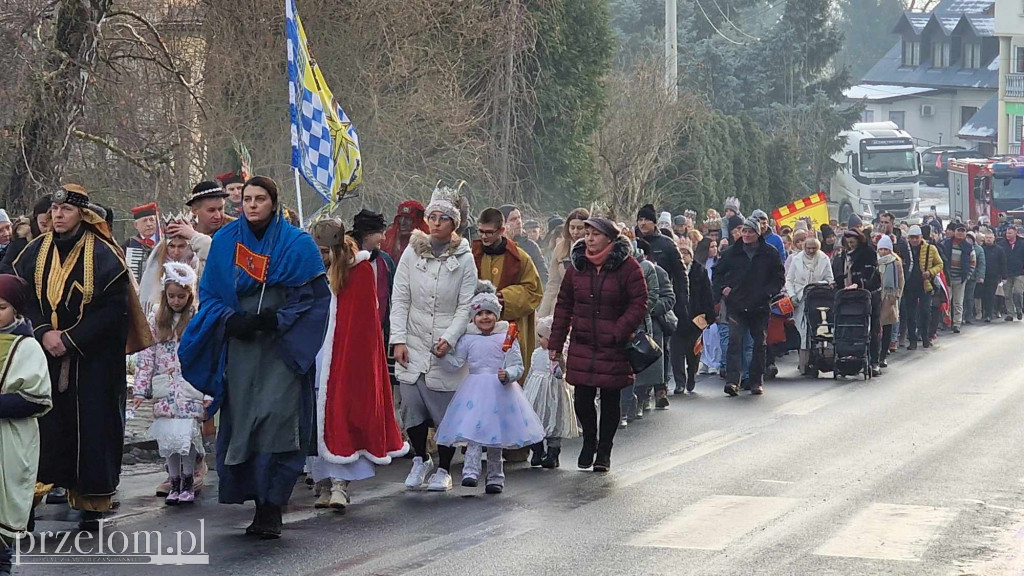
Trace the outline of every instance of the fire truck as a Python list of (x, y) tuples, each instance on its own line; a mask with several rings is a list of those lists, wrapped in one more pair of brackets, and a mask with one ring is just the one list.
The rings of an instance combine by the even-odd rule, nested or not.
[(949, 192), (950, 216), (952, 220), (971, 221), (979, 222), (983, 216), (991, 224), (998, 223), (998, 213), (1005, 213), (1011, 218), (1024, 218), (1024, 157), (1003, 159), (950, 159), (949, 172)]

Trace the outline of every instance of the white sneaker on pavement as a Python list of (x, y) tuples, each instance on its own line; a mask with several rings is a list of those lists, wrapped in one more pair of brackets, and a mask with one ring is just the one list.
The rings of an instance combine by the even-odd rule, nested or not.
[(420, 456), (413, 459), (413, 465), (411, 470), (405, 481), (406, 488), (412, 490), (419, 489), (426, 480), (427, 476), (434, 465), (432, 461), (429, 457), (425, 462)]
[(452, 490), (453, 486), (451, 475), (446, 471), (439, 468), (431, 477), (427, 490), (435, 492), (444, 492)]

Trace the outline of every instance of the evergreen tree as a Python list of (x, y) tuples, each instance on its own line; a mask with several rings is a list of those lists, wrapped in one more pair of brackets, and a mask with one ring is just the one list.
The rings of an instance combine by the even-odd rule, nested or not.
[(893, 44), (890, 31), (904, 9), (901, 0), (840, 0), (839, 4), (842, 11), (839, 27), (845, 37), (844, 48), (836, 56), (836, 65), (849, 67), (852, 81), (856, 83), (886, 54)]
[(606, 0), (550, 0), (546, 2), (528, 4), (537, 27), (537, 46), (533, 69), (537, 114), (532, 136), (531, 153), (526, 169), (530, 173), (523, 179), (537, 187), (531, 197), (544, 200), (545, 206), (571, 208), (590, 198), (595, 189), (594, 159), (590, 145), (590, 137), (599, 125), (605, 97), (603, 78), (609, 68), (615, 44)]
[(800, 195), (800, 180), (795, 160), (798, 156), (798, 148), (792, 137), (788, 135), (779, 135), (769, 141), (765, 149), (766, 168), (768, 181), (768, 200), (767, 204), (775, 208), (786, 204)]

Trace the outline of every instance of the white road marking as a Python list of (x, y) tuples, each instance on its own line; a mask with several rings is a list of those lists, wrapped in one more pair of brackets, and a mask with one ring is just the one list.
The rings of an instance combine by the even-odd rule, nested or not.
[(715, 495), (702, 500), (688, 507), (679, 513), (669, 517), (650, 530), (637, 537), (631, 544), (637, 546), (688, 549), (721, 550), (760, 526), (784, 514), (802, 500), (788, 498)]
[(713, 430), (694, 437), (685, 442), (681, 447), (667, 453), (659, 454), (630, 463), (624, 473), (615, 475), (615, 486), (620, 487), (627, 487), (644, 481), (652, 477), (751, 437), (756, 434), (753, 432), (726, 432), (719, 430)]
[(767, 483), (777, 484), (781, 484), (786, 485), (792, 484), (795, 482), (789, 481), (776, 480), (768, 479), (759, 479), (756, 481)]
[(849, 393), (850, 389), (849, 385), (841, 386), (837, 386), (820, 393), (815, 394), (788, 402), (778, 407), (773, 411), (777, 414), (800, 416), (805, 416), (838, 400)]
[(919, 562), (933, 540), (955, 518), (957, 511), (949, 508), (874, 503), (856, 516), (833, 537), (814, 553), (818, 555)]

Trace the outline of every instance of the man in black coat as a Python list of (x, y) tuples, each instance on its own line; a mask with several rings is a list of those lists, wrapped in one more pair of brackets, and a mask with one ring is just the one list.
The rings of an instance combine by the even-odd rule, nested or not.
[(781, 290), (785, 282), (785, 270), (776, 250), (765, 242), (761, 236), (759, 223), (752, 219), (746, 219), (741, 227), (741, 242), (729, 247), (713, 270), (713, 284), (712, 293), (716, 302), (724, 300), (730, 333), (727, 357), (727, 367), (725, 393), (731, 396), (737, 396), (742, 360), (744, 335), (748, 330), (753, 340), (753, 354), (750, 366), (750, 388), (753, 395), (763, 394), (763, 377), (765, 365), (766, 333), (770, 311), (770, 299)]
[(1005, 230), (1005, 238), (999, 242), (999, 246), (1003, 249), (1006, 255), (1007, 268), (1003, 290), (1007, 309), (1006, 322), (1012, 322), (1015, 314), (1018, 321), (1024, 317), (1024, 302), (1022, 302), (1022, 292), (1024, 292), (1024, 241), (1019, 236), (1015, 228), (1011, 226)]
[[(666, 271), (671, 279), (676, 300), (674, 311), (680, 323), (689, 321), (692, 317), (689, 313), (690, 308), (684, 268), (681, 254), (675, 242), (659, 230), (657, 224), (657, 214), (653, 205), (647, 204), (638, 211), (636, 231), (650, 244), (648, 258)], [(684, 349), (686, 337), (682, 330), (677, 330), (669, 339), (665, 352), (670, 360), (674, 380), (677, 386), (684, 384), (687, 380)]]
[(992, 320), (998, 284), (1006, 277), (1007, 269), (1007, 257), (1003, 248), (997, 244), (994, 231), (988, 230), (984, 234), (982, 247), (984, 251), (986, 264), (984, 281), (980, 286), (983, 311), (983, 321), (989, 324)]

